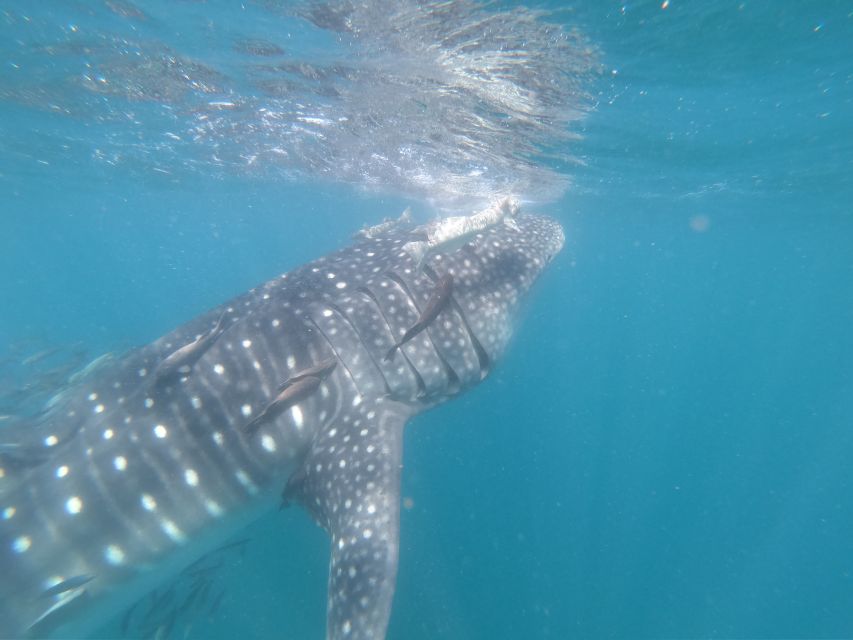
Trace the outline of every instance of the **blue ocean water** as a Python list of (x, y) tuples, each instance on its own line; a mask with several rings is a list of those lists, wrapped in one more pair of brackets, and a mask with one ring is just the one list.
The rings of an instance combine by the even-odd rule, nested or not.
[[(556, 203), (530, 205), (563, 221), (568, 245), (532, 295), (508, 355), (481, 387), (415, 420), (407, 430), (400, 568), (389, 638), (853, 637), (853, 430), (853, 10), (848, 2), (673, 2), (540, 3), (568, 28), (579, 28), (599, 53), (603, 70), (587, 84), (594, 106), (574, 127), (583, 137), (565, 143), (579, 162), (567, 168), (573, 183)], [(77, 346), (93, 356), (142, 344), (248, 287), (347, 243), (355, 229), (424, 202), (396, 191), (223, 172), (168, 171), (189, 152), (171, 149), (157, 172), (142, 162), (109, 164), (91, 151), (107, 139), (148, 135), (144, 105), (128, 120), (91, 120), (86, 110), (57, 116), (33, 92), (31, 102), (4, 94), (0, 107), (0, 182), (3, 196), (0, 241), (0, 355), (18, 357), (20, 344)], [(290, 509), (253, 525), (246, 553), (224, 567), (225, 597), (216, 615), (195, 621), (188, 637), (321, 637), (324, 620), (327, 541), (305, 514)], [(66, 75), (61, 60), (13, 44), (27, 29), (22, 7), (4, 9), (5, 87), (27, 86), (8, 64), (26, 68), (28, 54), (46, 77)], [(186, 35), (196, 60), (219, 57), (213, 28)], [(236, 14), (217, 2), (187, 10), (216, 26)], [(67, 14), (51, 6), (38, 22), (49, 40), (52, 26), (68, 29)], [(256, 28), (274, 40), (277, 22), (271, 18)]]

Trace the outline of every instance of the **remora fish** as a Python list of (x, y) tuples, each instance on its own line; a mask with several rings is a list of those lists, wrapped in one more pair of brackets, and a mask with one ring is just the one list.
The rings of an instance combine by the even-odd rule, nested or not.
[[(383, 638), (389, 618), (397, 568), (402, 432), (409, 418), (476, 384), (508, 344), (520, 300), (564, 242), (561, 227), (549, 218), (518, 214), (515, 228), (499, 223), (472, 235), (464, 249), (435, 253), (420, 268), (402, 247), (412, 236), (396, 228), (285, 274), (190, 322), (153, 343), (124, 355), (69, 388), (62, 402), (35, 421), (6, 424), (0, 432), (0, 443), (17, 454), (11, 467), (0, 455), (0, 637), (84, 637), (229, 539), (253, 519), (275, 509), (283, 486), (331, 535), (327, 637), (333, 640)], [(332, 352), (337, 362), (312, 392), (248, 433), (243, 426), (276, 399), (281, 382), (323, 365)], [(407, 358), (382, 359), (397, 337), (412, 326), (443, 275), (453, 277), (453, 288), (440, 319), (407, 342)], [(222, 321), (229, 329), (195, 352), (191, 375), (151, 379), (178, 349), (211, 332)], [(46, 599), (42, 595), (60, 579), (75, 587)]]
[(159, 384), (178, 375), (190, 373), (195, 364), (221, 335), (224, 330), (225, 311), (219, 317), (215, 325), (208, 331), (196, 337), (191, 341), (176, 349), (159, 363), (154, 372), (154, 378)]
[(312, 377), (317, 378), (322, 381), (326, 379), (331, 372), (333, 371), (337, 364), (337, 360), (333, 357), (325, 359), (316, 365), (307, 368), (293, 375), (280, 385), (279, 390), (283, 390), (297, 382), (305, 378)]
[(473, 215), (449, 217), (419, 227), (413, 231), (412, 236), (416, 239), (406, 243), (403, 248), (417, 263), (420, 268), (428, 258), (436, 253), (454, 251), (469, 241), (473, 237), (489, 228), (502, 223), (513, 229), (517, 228), (513, 217), (519, 212), (519, 204), (511, 198), (506, 198)]
[(428, 301), (416, 323), (407, 330), (401, 339), (390, 348), (385, 357), (385, 361), (390, 361), (398, 349), (424, 330), (435, 320), (438, 315), (449, 303), (452, 291), (453, 279), (450, 274), (444, 274), (436, 284), (434, 292)]
[(322, 381), (318, 378), (313, 376), (301, 376), (297, 381), (290, 384), (286, 384), (281, 392), (266, 406), (262, 410), (258, 416), (245, 425), (244, 430), (250, 434), (255, 434), (261, 425), (272, 420), (285, 410), (294, 406), (303, 400), (311, 396), (319, 387)]
[(397, 219), (386, 219), (382, 222), (375, 225), (364, 228), (354, 234), (353, 239), (357, 239), (362, 238), (371, 239), (387, 233), (402, 226), (410, 224), (412, 220), (411, 212), (411, 208), (407, 207)]

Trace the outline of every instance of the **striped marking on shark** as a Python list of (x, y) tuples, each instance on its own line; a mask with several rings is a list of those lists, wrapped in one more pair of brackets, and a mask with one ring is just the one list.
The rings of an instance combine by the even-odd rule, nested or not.
[(272, 280), (186, 324), (154, 342), (112, 362), (68, 389), (37, 423), (4, 425), (0, 433), (0, 637), (44, 636), (77, 637), (90, 633), (278, 504), (279, 496), (304, 506), (331, 537), (326, 638), (382, 639), (388, 625), (397, 567), (403, 427), (411, 417), (480, 382), (508, 344), (520, 300), (564, 242), (562, 228), (550, 218), (518, 214), (513, 225), (499, 224), (475, 233), (463, 246), (432, 252), (421, 265), (403, 248), (414, 236), (412, 228), (399, 224)]

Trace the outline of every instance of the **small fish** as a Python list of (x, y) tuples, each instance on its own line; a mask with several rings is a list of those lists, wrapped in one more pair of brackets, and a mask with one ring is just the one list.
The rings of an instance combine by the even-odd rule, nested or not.
[(273, 419), (285, 410), (289, 408), (313, 394), (322, 382), (320, 378), (313, 376), (306, 376), (283, 389), (258, 416), (245, 425), (244, 430), (252, 436), (265, 421)]
[(85, 599), (78, 600), (80, 597), (86, 595), (86, 590), (82, 588), (76, 587), (61, 593), (58, 600), (40, 614), (28, 628), (28, 633), (35, 637), (44, 636), (46, 631), (43, 625), (50, 625), (49, 619), (55, 621), (60, 620), (65, 618), (73, 608), (69, 608), (69, 605), (74, 602), (84, 602)]
[[(192, 587), (188, 595), (182, 604), (177, 608), (182, 614), (191, 610), (195, 602), (200, 599), (201, 596), (209, 591), (211, 580), (203, 580), (195, 583)], [(202, 599), (202, 606), (204, 602)]]
[(143, 616), (143, 620), (147, 620), (156, 612), (167, 607), (173, 601), (176, 591), (176, 586), (173, 584), (169, 589), (158, 597), (156, 589), (150, 596), (151, 603), (147, 610)]
[(121, 622), (120, 629), (123, 638), (125, 637), (130, 626), (131, 621), (135, 613), (140, 606), (143, 600), (140, 599), (127, 610), (123, 617)]
[(74, 384), (89, 377), (93, 373), (97, 370), (116, 359), (116, 353), (112, 352), (107, 352), (97, 357), (87, 364), (81, 369), (70, 376), (68, 380), (69, 384)]
[(8, 442), (2, 442), (0, 445), (0, 463), (7, 465), (12, 468), (19, 469), (35, 467), (45, 462), (49, 457), (45, 447), (40, 447), (26, 446), (18, 443)]
[(181, 573), (188, 576), (196, 576), (211, 572), (221, 567), (224, 563), (222, 554), (233, 549), (239, 549), (242, 554), (251, 538), (243, 538), (227, 543), (211, 551), (192, 563), (186, 566)]
[(403, 212), (398, 219), (394, 220), (385, 218), (382, 222), (375, 225), (363, 228), (352, 237), (356, 238), (373, 239), (396, 228), (397, 227), (411, 222), (411, 208), (407, 207)]
[(122, 17), (141, 20), (147, 19), (147, 17), (144, 13), (129, 2), (122, 0), (107, 0), (105, 3), (108, 8), (114, 13)]
[(163, 639), (168, 638), (179, 612), (177, 608), (169, 608), (166, 612), (158, 611), (152, 616), (144, 618), (138, 628), (138, 636), (145, 638), (159, 638)]
[(211, 616), (215, 614), (218, 610), (221, 604), (226, 593), (226, 589), (224, 587), (214, 598), (208, 611), (208, 615)]
[(240, 548), (241, 553), (245, 550), (245, 546), (250, 542), (251, 538), (242, 538), (235, 541), (227, 543), (221, 546), (214, 550), (214, 553), (223, 552), (232, 549), (236, 548)]
[(39, 351), (23, 359), (21, 363), (24, 366), (31, 366), (49, 358), (54, 355), (62, 351), (62, 347), (51, 347)]
[(454, 251), (475, 238), (478, 233), (502, 223), (514, 230), (519, 230), (515, 218), (519, 210), (518, 202), (510, 198), (505, 198), (484, 210), (469, 216), (448, 217), (414, 229), (417, 234), (425, 233), (426, 237), (406, 243), (403, 248), (415, 261), (419, 269), (435, 253)]
[(177, 619), (178, 611), (176, 610), (169, 615), (156, 630), (154, 636), (154, 640), (165, 640), (170, 637), (171, 632)]
[(387, 353), (384, 360), (389, 361), (393, 358), (397, 350), (424, 330), (432, 323), (441, 311), (445, 308), (451, 297), (453, 285), (453, 277), (449, 274), (444, 274), (436, 284), (435, 290), (427, 302), (422, 313), (415, 324), (407, 330), (401, 340), (392, 346)]
[(47, 589), (42, 593), (42, 597), (50, 597), (58, 595), (70, 590), (78, 588), (91, 581), (96, 576), (88, 574), (82, 574), (62, 581)]
[(297, 382), (308, 377), (312, 377), (319, 378), (321, 381), (326, 379), (330, 373), (334, 370), (337, 364), (337, 359), (334, 357), (330, 357), (313, 366), (296, 373), (279, 386), (278, 391), (280, 392)]
[[(187, 576), (197, 577), (212, 573), (222, 567), (224, 563), (222, 559), (220, 558), (218, 563), (206, 565), (196, 563), (185, 569), (182, 573)], [(205, 556), (204, 560), (209, 560), (209, 556)], [(194, 565), (198, 564), (198, 566)]]
[(201, 335), (191, 342), (177, 349), (164, 359), (157, 367), (154, 374), (156, 382), (160, 382), (171, 379), (176, 375), (189, 372), (196, 363), (224, 332), (223, 322), (226, 312), (222, 312), (215, 326), (205, 334)]

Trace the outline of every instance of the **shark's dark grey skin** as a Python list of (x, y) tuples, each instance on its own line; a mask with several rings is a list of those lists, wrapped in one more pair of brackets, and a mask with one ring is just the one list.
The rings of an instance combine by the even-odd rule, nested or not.
[[(220, 543), (260, 514), (276, 507), (284, 486), (286, 499), (300, 502), (331, 535), (327, 638), (381, 639), (385, 636), (394, 588), (398, 551), (399, 490), (403, 428), (410, 417), (479, 382), (508, 343), (520, 299), (564, 242), (561, 226), (547, 218), (519, 214), (513, 227), (499, 223), (454, 252), (433, 255), (420, 270), (403, 248), (412, 230), (396, 227), (277, 278), (205, 314), (69, 389), (39, 423), (3, 427), (0, 439), (0, 637), (52, 634), (67, 637), (84, 635)], [(417, 322), (442, 276), (453, 278), (452, 297), (423, 330), (402, 345), (391, 362), (382, 357)], [(245, 426), (270, 407), (286, 380), (318, 379), (304, 397), (247, 430)], [(180, 375), (157, 376), (157, 371), (175, 352), (199, 343)]]

